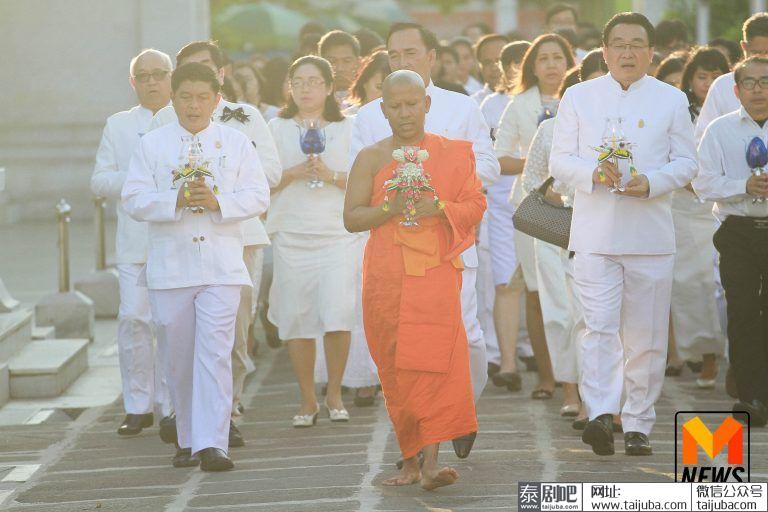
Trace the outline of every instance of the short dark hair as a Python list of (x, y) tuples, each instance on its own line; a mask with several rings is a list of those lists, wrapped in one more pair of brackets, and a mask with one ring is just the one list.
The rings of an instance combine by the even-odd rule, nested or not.
[(464, 36), (457, 36), (452, 39), (449, 43), (451, 47), (454, 47), (462, 45), (467, 46), (471, 50), (473, 49), (473, 45), (471, 40)]
[(663, 48), (667, 48), (676, 40), (688, 42), (688, 29), (684, 22), (675, 18), (674, 20), (663, 20), (658, 23), (655, 28), (655, 37), (657, 46)]
[(579, 80), (584, 81), (595, 72), (600, 71), (607, 73), (608, 71), (607, 65), (604, 59), (601, 49), (593, 49), (584, 56), (578, 67), (579, 71)]
[(503, 41), (504, 43), (508, 43), (508, 40), (506, 36), (495, 33), (487, 34), (480, 37), (475, 44), (474, 48), (475, 56), (476, 60), (480, 60), (479, 56), (483, 46), (494, 41)]
[(318, 53), (324, 57), (331, 48), (342, 46), (349, 46), (352, 50), (355, 56), (360, 56), (360, 44), (356, 37), (342, 30), (333, 30), (323, 35), (318, 44)]
[(563, 3), (559, 3), (552, 6), (547, 10), (546, 14), (545, 23), (549, 25), (551, 18), (563, 12), (569, 11), (573, 14), (575, 22), (578, 22), (578, 13), (575, 7), (571, 5)]
[(462, 31), (465, 36), (469, 29), (474, 28), (479, 28), (483, 35), (489, 34), (493, 31), (488, 24), (484, 22), (478, 22), (467, 25)]
[(675, 73), (682, 72), (684, 68), (687, 58), (687, 54), (679, 52), (674, 52), (662, 60), (655, 72), (655, 78), (662, 81), (668, 76)]
[(185, 60), (189, 58), (193, 54), (204, 51), (208, 51), (211, 59), (219, 70), (225, 65), (225, 58), (223, 53), (215, 41), (207, 40), (201, 40), (189, 43), (180, 49), (176, 56), (176, 63), (177, 67), (183, 64)]
[(698, 101), (690, 87), (693, 76), (700, 68), (706, 71), (719, 71), (723, 74), (729, 73), (729, 64), (727, 59), (720, 51), (715, 48), (706, 46), (697, 48), (690, 53), (685, 65), (681, 81), (680, 88), (688, 97), (690, 104), (696, 104)]
[(559, 98), (562, 98), (568, 88), (580, 82), (581, 80), (580, 73), (580, 69), (577, 65), (567, 71), (563, 78), (557, 94)]
[(392, 24), (387, 35), (386, 41), (387, 47), (393, 34), (405, 30), (414, 29), (418, 31), (423, 43), (428, 51), (432, 50), (436, 50), (439, 45), (438, 39), (434, 33), (420, 24), (408, 22), (398, 22)]
[(768, 13), (761, 12), (753, 15), (745, 21), (742, 28), (743, 40), (748, 42), (753, 40), (756, 37), (768, 37)]
[(447, 45), (439, 45), (436, 50), (436, 55), (438, 59), (445, 54), (450, 54), (458, 63), (459, 59), (459, 55), (455, 48)]
[(737, 84), (740, 82), (744, 72), (749, 65), (754, 64), (763, 64), (768, 65), (768, 57), (760, 55), (756, 55), (747, 58), (738, 63), (734, 70), (734, 79)]
[(500, 59), (502, 68), (505, 70), (512, 62), (517, 64), (521, 64), (526, 51), (530, 48), (531, 44), (529, 41), (520, 40), (509, 43), (502, 48)]
[(654, 27), (647, 17), (640, 13), (634, 12), (623, 12), (615, 15), (606, 23), (603, 29), (602, 36), (603, 45), (607, 47), (610, 34), (614, 27), (620, 24), (638, 25), (644, 28), (648, 37), (649, 46), (655, 46), (655, 31)]
[(376, 32), (366, 27), (363, 27), (355, 32), (354, 35), (358, 41), (360, 46), (360, 55), (365, 56), (370, 55), (377, 48), (384, 44), (382, 37)]
[(215, 93), (219, 93), (221, 89), (216, 73), (209, 67), (203, 64), (192, 62), (177, 67), (173, 72), (171, 76), (171, 83), (172, 91), (175, 93), (183, 82), (187, 81), (198, 82), (207, 82)]
[(271, 105), (278, 106), (284, 105), (285, 101), (283, 97), (283, 86), (290, 63), (285, 57), (277, 56), (267, 61), (262, 69), (262, 73), (265, 79), (265, 86), (262, 92), (262, 97), (264, 102)]
[(709, 41), (708, 46), (713, 47), (721, 47), (725, 48), (728, 54), (728, 59), (731, 66), (735, 66), (742, 58), (743, 54), (741, 46), (737, 42), (724, 38), (720, 37)]
[[(289, 80), (291, 79), (298, 68), (303, 65), (308, 64), (315, 66), (320, 72), (326, 84), (333, 85), (333, 72), (330, 63), (325, 59), (321, 57), (313, 55), (307, 55), (299, 58), (292, 63), (288, 70), (287, 76)], [(323, 113), (323, 118), (329, 122), (337, 122), (342, 121), (344, 117), (333, 94), (326, 95)], [(286, 104), (279, 113), (279, 117), (286, 119), (292, 119), (298, 112), (298, 107), (291, 95)]]
[[(581, 48), (588, 50), (595, 48), (594, 46), (586, 48), (585, 42), (591, 39), (601, 40), (601, 34), (600, 30), (593, 25), (589, 23), (590, 26), (583, 28), (580, 35), (578, 43)], [(598, 44), (599, 47), (599, 41)]]
[(316, 33), (322, 35), (327, 31), (324, 25), (320, 22), (312, 20), (305, 23), (300, 29), (298, 36), (300, 41), (305, 35), (312, 33)]
[(517, 77), (517, 82), (514, 88), (514, 93), (518, 94), (523, 92), (538, 84), (538, 80), (534, 73), (535, 62), (540, 49), (545, 43), (552, 42), (558, 44), (565, 56), (568, 70), (575, 65), (575, 61), (572, 49), (568, 42), (559, 35), (550, 33), (539, 36), (532, 43), (530, 47), (526, 52), (522, 62), (521, 70)]
[(559, 28), (553, 32), (564, 38), (573, 47), (571, 48), (576, 48), (578, 44), (578, 39), (577, 35), (575, 31), (569, 28)]

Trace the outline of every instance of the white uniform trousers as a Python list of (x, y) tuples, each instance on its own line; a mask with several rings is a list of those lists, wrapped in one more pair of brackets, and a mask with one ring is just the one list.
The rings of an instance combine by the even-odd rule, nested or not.
[(179, 447), (192, 449), (192, 453), (211, 447), (228, 451), (228, 440), (232, 398), (232, 374), (231, 355), (234, 342), (235, 321), (240, 299), (241, 286), (229, 285), (210, 285), (183, 288), (148, 291), (159, 338), (165, 343), (167, 348), (166, 371), (175, 412)]
[(243, 252), (243, 258), (251, 279), (253, 287), (243, 286), (241, 292), (240, 304), (238, 309), (235, 330), (235, 339), (232, 354), (233, 393), (232, 417), (240, 416), (237, 406), (241, 400), (245, 380), (248, 374), (256, 369), (248, 354), (248, 333), (254, 319), (263, 266), (263, 249), (259, 246), (245, 246)]
[(478, 318), (478, 306), (476, 283), (478, 269), (465, 267), (462, 273), (462, 283), (461, 296), (462, 314), (469, 345), (470, 374), (472, 382), (474, 401), (478, 401), (484, 389), (488, 379), (487, 370), (486, 348), (483, 333)]
[(583, 309), (574, 278), (574, 258), (568, 258), (568, 252), (565, 251), (566, 288), (568, 296), (568, 304), (570, 321), (569, 346), (563, 349), (571, 353), (571, 357), (562, 361), (571, 365), (565, 368), (565, 371), (572, 372), (576, 376), (576, 380), (568, 382), (580, 382), (581, 370), (581, 342), (585, 333), (585, 326)]
[(582, 371), (580, 389), (590, 420), (607, 413), (619, 414), (623, 386), (626, 386), (626, 401), (620, 412), (624, 431), (650, 434), (655, 421), (654, 405), (662, 390), (666, 360), (674, 255), (608, 255), (576, 253), (574, 276), (584, 311), (585, 331), (581, 344), (582, 355), (581, 359)]
[(495, 297), (495, 289), (490, 240), (490, 214), (487, 210), (480, 225), (479, 242), (477, 246), (478, 258), (477, 280), (476, 287), (477, 294), (478, 318), (485, 342), (487, 362), (501, 365), (501, 356), (496, 333), (493, 314)]
[(566, 274), (567, 252), (559, 247), (536, 239), (534, 244), (536, 271), (536, 278), (547, 344), (555, 379), (559, 382), (570, 383), (577, 383), (576, 358), (570, 338), (573, 322), (569, 311), (568, 296), (566, 284)]
[(676, 248), (672, 293), (671, 318), (678, 354), (683, 360), (700, 361), (702, 355), (712, 353), (722, 357), (724, 351), (724, 335), (720, 324), (715, 283), (713, 254), (714, 250), (713, 237), (717, 227), (717, 223), (711, 212), (713, 203), (700, 204), (688, 190), (679, 190), (674, 193), (673, 202), (673, 217), (675, 230)]
[(118, 329), (117, 338), (119, 362), (121, 373), (124, 406), (127, 414), (143, 414), (155, 412), (164, 417), (171, 413), (171, 399), (163, 372), (162, 356), (164, 346), (158, 341), (156, 349), (152, 327), (152, 318), (147, 288), (136, 283), (144, 264), (118, 264), (120, 302), (118, 314)]

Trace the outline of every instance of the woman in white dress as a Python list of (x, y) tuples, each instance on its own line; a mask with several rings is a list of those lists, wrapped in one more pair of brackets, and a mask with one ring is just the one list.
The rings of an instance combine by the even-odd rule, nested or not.
[[(319, 410), (314, 382), (315, 338), (323, 337), (329, 378), (325, 403), (332, 421), (347, 421), (349, 416), (342, 402), (341, 385), (350, 345), (350, 334), (356, 323), (354, 286), (356, 281), (358, 238), (344, 230), (342, 215), (347, 174), (343, 172), (348, 155), (351, 133), (351, 121), (342, 115), (334, 98), (331, 66), (326, 60), (316, 56), (305, 56), (295, 61), (289, 69), (290, 99), (280, 115), (269, 123), (284, 168), (282, 181), (273, 191), (272, 203), (268, 212), (267, 229), (272, 238), (274, 258), (273, 282), (270, 290), (268, 318), (278, 329), (280, 338), (287, 341), (289, 353), (301, 391), (301, 407), (293, 422), (294, 427), (308, 427), (315, 424)], [(325, 137), (325, 150), (309, 156), (302, 151), (301, 140), (309, 121), (314, 121)]]
[[(495, 144), (495, 148), (503, 175), (517, 175), (522, 173), (530, 144), (540, 122), (554, 115), (558, 101), (557, 93), (566, 71), (574, 65), (574, 58), (570, 45), (560, 35), (546, 34), (537, 38), (526, 52), (512, 99), (502, 115)], [(557, 327), (564, 323), (568, 311), (552, 310), (542, 311), (537, 283), (537, 270), (533, 239), (516, 230), (514, 234), (515, 252), (518, 262), (509, 285), (517, 287), (524, 285), (526, 289), (526, 317), (528, 330), (537, 361), (539, 381), (531, 396), (535, 399), (550, 399), (554, 393), (555, 383), (546, 343), (545, 327)], [(510, 201), (515, 210), (524, 196), (521, 179), (517, 179), (512, 188)], [(561, 328), (555, 335), (560, 336), (564, 335)]]
[[(717, 373), (717, 357), (724, 353), (724, 335), (720, 323), (716, 298), (716, 287), (714, 267), (714, 248), (712, 240), (717, 224), (712, 212), (713, 203), (700, 201), (690, 185), (673, 193), (672, 210), (675, 229), (676, 249), (673, 279), (667, 375), (679, 375), (685, 361), (695, 368), (700, 365), (701, 372), (697, 380), (697, 386), (703, 388), (714, 388)], [(679, 88), (689, 97), (691, 118), (694, 125), (712, 82), (719, 76), (729, 72), (728, 62), (718, 49), (702, 47), (691, 53), (682, 71)]]

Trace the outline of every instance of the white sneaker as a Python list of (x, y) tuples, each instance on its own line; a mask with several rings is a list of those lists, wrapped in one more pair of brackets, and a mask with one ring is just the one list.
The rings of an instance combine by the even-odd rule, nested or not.
[(319, 412), (319, 406), (318, 404), (316, 412), (312, 414), (302, 415), (295, 415), (292, 420), (292, 424), (294, 428), (304, 428), (311, 427), (316, 425)]
[(324, 404), (328, 412), (331, 422), (349, 422), (350, 416), (347, 410), (343, 408), (341, 409), (331, 409), (328, 405), (326, 401)]

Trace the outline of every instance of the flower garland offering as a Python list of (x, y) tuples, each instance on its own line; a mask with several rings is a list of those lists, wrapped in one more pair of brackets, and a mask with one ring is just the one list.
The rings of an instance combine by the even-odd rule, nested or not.
[[(184, 195), (185, 200), (189, 199), (191, 195), (189, 188), (189, 182), (200, 177), (207, 177), (214, 181), (215, 177), (209, 168), (209, 161), (204, 161), (195, 165), (191, 162), (182, 164), (172, 171), (173, 178), (172, 185), (175, 189), (178, 185), (177, 182), (183, 179)], [(201, 207), (188, 207), (194, 213), (201, 213), (204, 209)], [(214, 195), (219, 193), (218, 186), (214, 184), (213, 189)]]
[(394, 160), (398, 163), (393, 172), (393, 177), (384, 183), (385, 193), (383, 211), (389, 211), (389, 193), (394, 192), (404, 195), (405, 205), (404, 214), (405, 218), (400, 224), (404, 226), (419, 226), (415, 218), (416, 213), (415, 204), (421, 199), (423, 192), (431, 192), (436, 206), (441, 209), (442, 204), (439, 199), (434, 188), (430, 184), (431, 176), (425, 172), (422, 163), (429, 158), (428, 151), (416, 147), (401, 147), (393, 151), (392, 155)]

